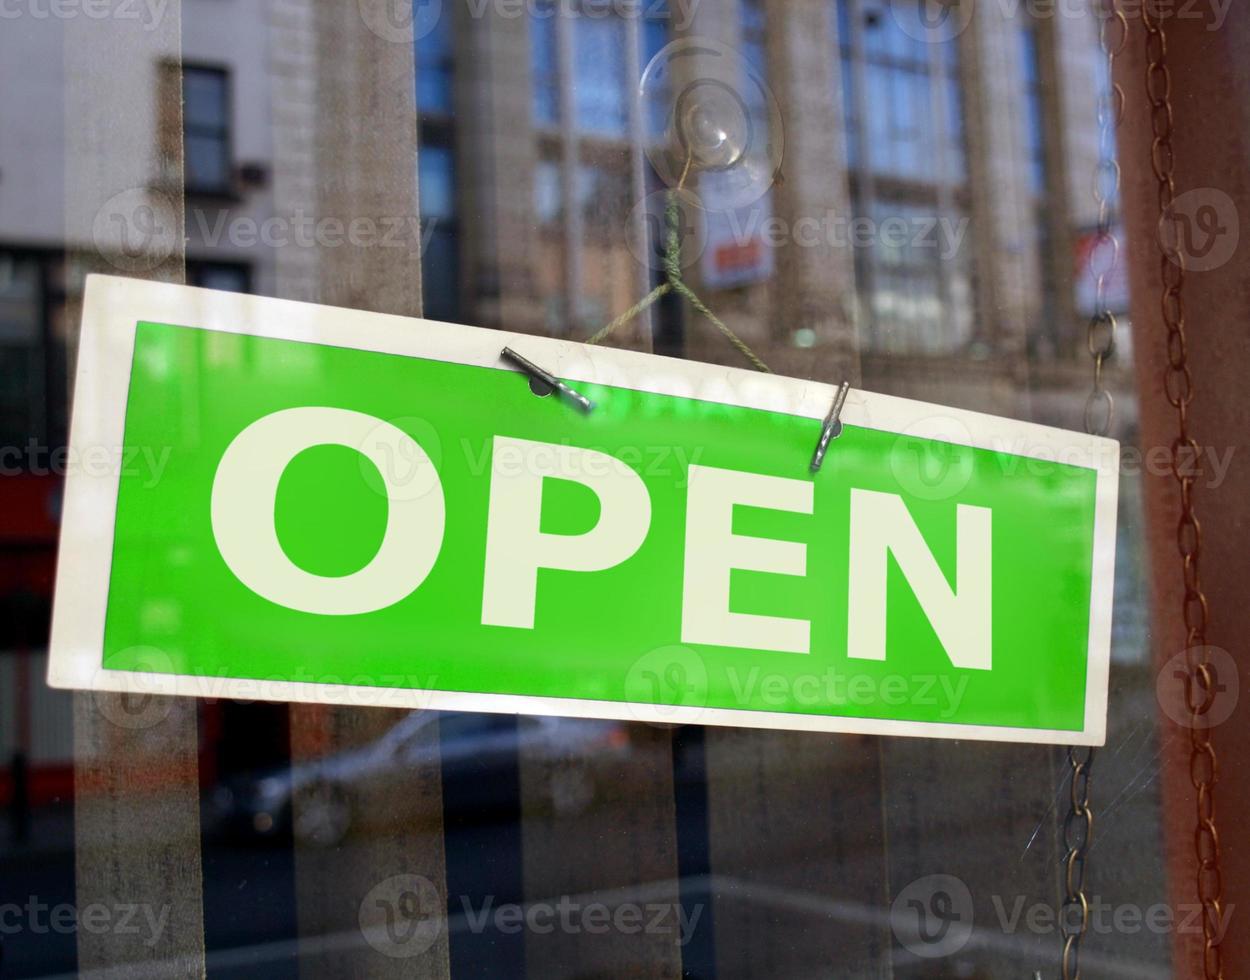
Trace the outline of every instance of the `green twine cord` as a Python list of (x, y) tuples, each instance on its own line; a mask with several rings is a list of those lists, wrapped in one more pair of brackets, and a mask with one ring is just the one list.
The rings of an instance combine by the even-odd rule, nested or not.
[(676, 194), (669, 190), (665, 209), (666, 237), (664, 259), (664, 268), (667, 281), (658, 286), (642, 299), (594, 334), (585, 342), (590, 345), (598, 344), (653, 304), (664, 295), (672, 291), (684, 296), (693, 308), (711, 322), (733, 347), (760, 372), (772, 373), (768, 367), (743, 340), (705, 305), (682, 278), (680, 258), (679, 213)]
[(595, 345), (610, 335), (618, 328), (631, 320), (646, 309), (672, 288), (666, 281), (641, 300), (598, 331), (585, 342), (589, 345)]

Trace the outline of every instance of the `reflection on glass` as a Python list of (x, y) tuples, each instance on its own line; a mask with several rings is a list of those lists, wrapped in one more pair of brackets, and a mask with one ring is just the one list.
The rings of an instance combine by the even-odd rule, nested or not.
[(453, 97), (452, 86), (454, 58), (452, 26), (453, 18), (449, 10), (445, 15), (434, 18), (430, 30), (416, 40), (417, 103), (419, 108), (424, 114), (429, 112), (449, 114), (453, 111)]
[(538, 223), (544, 229), (551, 229), (557, 227), (562, 215), (562, 196), (560, 166), (555, 160), (540, 160), (535, 167), (535, 211)]
[(228, 75), (224, 69), (186, 66), (183, 72), (184, 120), (186, 183), (188, 192), (221, 193), (229, 190), (231, 178)]
[(627, 92), (629, 87), (625, 78), (625, 24), (620, 18), (605, 16), (601, 12), (592, 17), (584, 14), (573, 19), (574, 47), (574, 77), (573, 88), (576, 126), (580, 131), (597, 135), (624, 136), (627, 125)]
[[(795, 31), (763, 0), (686, 3), (531, 0), (519, 6), (420, 2), (419, 38), (358, 38), (405, 79), (415, 56), (416, 122), (390, 91), (377, 98), (365, 67), (324, 60), (342, 41), (319, 26), (334, 5), (318, 6), (311, 55), (281, 4), (186, 0), (182, 42), (203, 63), (180, 64), (186, 183), (188, 198), (186, 281), (211, 288), (365, 304), (394, 255), (378, 245), (241, 246), (239, 229), (292, 215), (412, 219), (412, 202), (391, 190), (419, 177), (424, 315), (581, 341), (664, 279), (656, 250), (663, 215), (652, 213), (650, 249), (627, 246), (637, 199), (664, 186), (641, 153), (642, 133), (662, 129), (662, 100), (631, 120), (639, 70), (671, 40), (700, 34), (723, 39), (772, 85), (787, 119), (841, 121), (841, 132), (800, 131), (808, 147), (829, 136), (827, 159), (788, 153), (777, 189), (740, 213), (683, 215), (682, 241), (699, 294), (780, 373), (822, 380), (855, 363), (867, 389), (1067, 426), (1078, 420), (1088, 381), (1082, 307), (1073, 315), (1072, 254), (1093, 228), (1094, 102), (1109, 89), (1093, 18), (1030, 22), (995, 4), (976, 8), (1005, 22), (926, 44), (919, 19), (936, 5), (918, 0), (827, 0), (828, 33)], [(814, 737), (458, 713), (383, 714), (220, 701), (187, 703), (195, 722), (186, 757), (198, 771), (204, 819), (151, 826), (154, 841), (181, 834), (202, 858), (203, 931), (211, 976), (317, 976), (322, 949), (339, 943), (365, 967), (382, 962), (357, 927), (357, 899), (416, 853), (437, 852), (453, 977), (779, 976), (917, 976), (1030, 977), (1058, 936), (1002, 936), (994, 917), (976, 924), (994, 942), (923, 964), (891, 940), (889, 906), (910, 879), (939, 869), (966, 877), (978, 895), (1054, 903), (1062, 761), (1044, 749), (857, 737)], [(74, 823), (99, 797), (74, 797), (75, 766), (117, 757), (108, 738), (74, 749), (73, 697), (42, 685), (62, 480), (47, 461), (65, 446), (66, 352), (78, 329), (72, 310), (86, 268), (118, 271), (87, 236), (67, 241), (64, 210), (89, 188), (81, 174), (124, 164), (137, 187), (164, 186), (145, 168), (165, 122), (145, 109), (152, 131), (75, 169), (51, 151), (0, 136), (0, 449), (24, 449), (0, 513), (0, 877), (12, 895), (70, 907), (98, 825)], [(1094, 790), (1100, 825), (1091, 882), (1113, 901), (1146, 908), (1167, 895), (1158, 853), (1160, 794), (1140, 481), (1123, 480), (1117, 555), (1110, 740)], [(639, 933), (501, 931), (483, 909), (561, 900), (677, 903), (690, 928), (681, 941)], [(349, 77), (360, 86), (353, 147), (418, 126), (419, 156), (394, 180), (323, 169), (347, 123), (301, 100)], [(672, 294), (616, 336), (618, 346), (732, 364), (736, 356)], [(3, 92), (4, 116), (42, 134), (72, 98), (90, 105), (92, 92), (66, 91), (60, 38)], [(73, 975), (84, 934), (2, 934), (5, 977)], [(1099, 934), (1091, 971), (1166, 975), (1170, 936)], [(263, 397), (278, 376), (331, 374), (319, 355), (265, 354), (247, 362), (247, 389)], [(144, 81), (134, 105), (148, 106), (162, 32), (131, 32)], [(1137, 416), (1127, 343), (1106, 367), (1126, 420)], [(154, 785), (119, 790), (146, 815), (168, 797), (167, 766), (151, 766)], [(172, 392), (168, 408), (212, 421), (201, 378)], [(316, 907), (365, 881), (339, 920), (319, 922)], [(344, 532), (351, 520), (315, 513), (306, 540)], [(148, 594), (136, 614), (168, 623), (183, 612)], [(447, 456), (490, 470), (487, 447), (446, 445)], [(22, 33), (33, 19), (14, 17), (0, 33), (0, 54)], [(767, 595), (748, 574), (733, 595), (748, 605)], [(214, 362), (242, 356), (221, 338), (202, 348)], [(446, 403), (457, 411), (495, 411), (468, 397)], [(686, 218), (710, 234), (700, 258)], [(138, 866), (134, 851), (107, 854), (120, 869)], [(152, 728), (148, 750), (165, 752), (167, 732)], [(1021, 341), (1040, 320), (1048, 343)], [(327, 187), (347, 193), (324, 213)], [(810, 72), (822, 91), (793, 89)]]
[(553, 3), (540, 2), (530, 20), (530, 32), (534, 123), (543, 126), (555, 126), (559, 120), (559, 67), (557, 27)]

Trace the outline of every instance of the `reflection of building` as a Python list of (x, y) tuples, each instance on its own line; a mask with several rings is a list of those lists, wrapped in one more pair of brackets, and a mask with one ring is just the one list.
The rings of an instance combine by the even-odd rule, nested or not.
[[(12, 795), (11, 762), (19, 752), (29, 770), (28, 801), (37, 804), (71, 795), (74, 756), (71, 695), (49, 689), (43, 681), (62, 479), (77, 461), (66, 453), (69, 376), (74, 356), (70, 309), (85, 270), (130, 274), (149, 272), (128, 262), (127, 255), (171, 245), (181, 230), (169, 211), (165, 161), (168, 140), (185, 144), (187, 282), (212, 288), (274, 291), (278, 249), (265, 245), (261, 228), (274, 214), (271, 98), (276, 92), (267, 32), (272, 6), (189, 0), (175, 5), (133, 10), (132, 17), (181, 18), (182, 68), (160, 54), (160, 23), (132, 23), (151, 40), (152, 63), (133, 67), (133, 112), (127, 127), (136, 147), (132, 161), (96, 159), (101, 187), (115, 180), (117, 197), (97, 214), (80, 214), (69, 172), (88, 163), (69, 160), (71, 138), (63, 124), (73, 99), (89, 102), (94, 96), (67, 58), (70, 32), (95, 29), (106, 36), (110, 26), (75, 10), (55, 12), (12, 11), (0, 33), (0, 129), (9, 137), (0, 142), (0, 494), (4, 504), (0, 526), (0, 805)], [(165, 114), (170, 86), (180, 86), (184, 110), (182, 133)], [(209, 709), (205, 733), (213, 737), (218, 708)], [(142, 177), (125, 176), (127, 169), (147, 171)]]
[[(899, 391), (947, 393), (941, 358), (960, 357), (959, 388), (945, 399), (976, 404), (1027, 416), (1025, 377), (1050, 388), (1069, 363), (1080, 373), (1084, 284), (1077, 281), (1096, 214), (1092, 193), (1099, 141), (1090, 94), (1106, 84), (1091, 17), (1032, 18), (999, 5), (970, 5), (929, 39), (911, 0), (807, 0), (773, 11), (770, 0), (703, 0), (698, 4), (543, 3), (524, 6), (446, 4), (435, 20), (415, 19), (425, 307), (429, 316), (581, 337), (629, 305), (659, 274), (647, 265), (659, 228), (637, 205), (661, 186), (641, 148), (658, 123), (634, 97), (643, 67), (670, 39), (708, 36), (737, 50), (779, 96), (786, 150), (777, 187), (734, 215), (693, 213), (714, 239), (688, 271), (731, 322), (795, 373), (823, 373), (817, 351), (856, 339), (868, 386)], [(297, 268), (315, 263), (315, 248), (300, 248), (301, 207), (317, 178), (309, 147), (293, 136), (316, 109), (317, 82), (303, 3), (289, 2), (235, 8), (189, 0), (182, 13), (188, 281), (291, 296)], [(66, 371), (59, 298), (65, 291), (63, 203), (58, 182), (39, 179), (62, 168), (59, 140), (45, 136), (29, 148), (0, 150), (5, 208), (0, 213), (0, 305), (4, 318), (0, 423), (10, 443), (32, 434), (48, 445), (64, 438)], [(680, 304), (670, 304), (647, 324), (662, 349), (722, 358), (691, 323), (683, 347)], [(41, 50), (14, 30), (6, 63), (26, 83), (57, 71), (59, 50)], [(171, 138), (154, 112), (147, 129), (154, 143)], [(153, 82), (171, 83), (155, 64)]]
[[(1107, 135), (1098, 130), (1097, 103), (1109, 87), (1095, 16), (1071, 5), (1049, 17), (1027, 5), (967, 4), (946, 7), (935, 28), (917, 0), (721, 0), (619, 6), (583, 0), (556, 17), (550, 5), (530, 5), (531, 17), (507, 16), (488, 4), (479, 18), (459, 9), (416, 43), (423, 211), (440, 232), (425, 253), (425, 302), (429, 316), (584, 339), (639, 299), (658, 279), (659, 221), (641, 201), (662, 186), (640, 145), (661, 128), (635, 96), (643, 68), (670, 40), (698, 36), (731, 46), (767, 82), (780, 103), (785, 151), (779, 182), (757, 202), (725, 213), (686, 213), (703, 227), (682, 236), (701, 253), (685, 267), (701, 296), (779, 372), (831, 382), (856, 363), (865, 388), (1080, 429), (1092, 372), (1085, 339), (1089, 310), (1090, 229), (1098, 222), (1094, 183)], [(740, 366), (738, 355), (671, 296), (614, 342)], [(1129, 341), (1122, 270), (1108, 293), (1122, 319), (1109, 381), (1117, 396), (1117, 436), (1132, 438), (1137, 413), (1127, 382)], [(1141, 612), (1121, 602), (1120, 612), (1140, 624)]]
[[(402, 311), (416, 293), (413, 257), (343, 242), (353, 219), (399, 223), (401, 248), (412, 241), (411, 180), (420, 179), (425, 312), (435, 318), (583, 338), (656, 283), (655, 222), (637, 204), (661, 187), (642, 145), (659, 126), (632, 96), (643, 66), (672, 39), (707, 37), (736, 50), (777, 96), (786, 148), (779, 180), (758, 200), (718, 215), (690, 211), (688, 274), (699, 291), (778, 371), (932, 400), (1078, 427), (1090, 374), (1074, 255), (1087, 267), (1098, 140), (1091, 97), (1100, 80), (1092, 22), (1070, 11), (1027, 22), (1005, 16), (1017, 4), (958, 4), (973, 22), (927, 44), (908, 0), (713, 0), (625, 3), (590, 0), (417, 3), (415, 44), (399, 18), (346, 41), (334, 29), (393, 2), (181, 0), (179, 24), (93, 80), (65, 77), (56, 23), (8, 19), (0, 33), (0, 128), (19, 137), (0, 146), (0, 479), (5, 505), (0, 532), (0, 806), (10, 794), (13, 749), (27, 751), (34, 802), (65, 796), (75, 769), (90, 771), (92, 749), (122, 774), (136, 771), (129, 728), (71, 747), (70, 697), (41, 684), (59, 482), (48, 461), (63, 441), (72, 308), (85, 266), (126, 271), (126, 254), (177, 253), (184, 225), (189, 282)], [(978, 880), (1014, 890), (1035, 879), (1053, 894), (1055, 805), (1046, 751), (891, 740), (792, 740), (765, 733), (635, 728), (648, 770), (625, 772), (596, 822), (570, 826), (541, 816), (568, 769), (522, 757), (498, 797), (517, 818), (490, 836), (502, 859), (445, 834), (448, 892), (505, 893), (511, 865), (528, 898), (581, 893), (675, 870), (707, 891), (709, 929), (681, 953), (689, 975), (818, 975), (834, 943), (864, 961), (881, 953), (869, 930), (910, 875), (958, 848)], [(240, 876), (206, 862), (205, 929), (210, 946), (268, 905), (299, 910), (298, 938), (354, 934), (358, 900), (395, 866), (424, 872), (425, 829), (333, 855), (300, 856), (294, 895), (265, 903), (253, 860)], [(149, 746), (175, 731), (184, 750), (198, 734), (200, 780), (287, 757), (328, 753), (386, 723), (382, 713), (182, 701), (184, 723), (150, 731)], [(611, 342), (735, 364), (737, 355), (672, 297)], [(1116, 661), (1142, 660), (1136, 521), (1122, 525), (1116, 611)], [(800, 887), (854, 914), (845, 920), (714, 891), (711, 876)], [(1100, 838), (1119, 890), (1141, 867), (1115, 858), (1152, 853), (1158, 815), (1144, 796), (1121, 834)], [(1113, 698), (1113, 726), (1130, 717), (1143, 754), (1119, 756), (1130, 801), (1149, 780), (1148, 687)], [(557, 934), (546, 951), (498, 944), (542, 977), (589, 959), (563, 953), (584, 938)], [(58, 128), (64, 98), (76, 123), (103, 115), (125, 129), (106, 155)], [(439, 786), (436, 772), (401, 774), (379, 802), (407, 816)], [(419, 117), (360, 135), (359, 106), (390, 106), (373, 120), (405, 114), (412, 55)], [(631, 972), (639, 947), (631, 940), (602, 957), (602, 976)], [(388, 88), (368, 69), (380, 46), (406, 73)], [(89, 814), (82, 827), (114, 826), (138, 805)], [(86, 848), (79, 865), (118, 868), (117, 852)], [(177, 150), (185, 153), (186, 200), (170, 193)], [(195, 912), (200, 880), (188, 873), (190, 898), (173, 907)], [(440, 878), (445, 846), (436, 830), (429, 843)], [(444, 806), (453, 813), (456, 790), (443, 772)], [(34, 437), (40, 458), (11, 452)], [(80, 878), (80, 903), (101, 886)], [(407, 293), (377, 298), (398, 281)], [(838, 958), (843, 973), (870, 975)], [(753, 122), (768, 116), (752, 97)]]
[[(735, 48), (778, 96), (785, 148), (780, 180), (757, 202), (726, 215), (701, 216), (706, 250), (686, 269), (701, 295), (780, 372), (834, 381), (857, 361), (864, 387), (1079, 428), (1089, 374), (1077, 262), (1087, 265), (1099, 140), (1091, 94), (1106, 86), (1092, 19), (1071, 12), (1029, 20), (1028, 5), (964, 4), (935, 41), (927, 40), (912, 0), (751, 0), (535, 3), (443, 4), (440, 18), (414, 20), (425, 310), (432, 317), (582, 339), (642, 296), (661, 275), (654, 258), (659, 225), (638, 205), (661, 186), (642, 148), (657, 126), (634, 96), (643, 68), (671, 39), (701, 36)], [(153, 152), (178, 134), (156, 110), (161, 86), (182, 84), (188, 282), (313, 299), (319, 250), (334, 248), (354, 214), (326, 215), (340, 227), (305, 228), (322, 174), (309, 130), (321, 96), (312, 5), (301, 0), (225, 5), (209, 0), (182, 3), (182, 74), (153, 61), (136, 104), (136, 128)], [(32, 500), (56, 499), (53, 451), (65, 441), (68, 344), (64, 301), (81, 271), (75, 256), (125, 247), (125, 234), (172, 234), (159, 209), (136, 213), (120, 232), (107, 213), (97, 235), (66, 242), (63, 133), (38, 123), (38, 92), (58, 94), (66, 84), (55, 23), (45, 28), (27, 18), (0, 31), (0, 93), (35, 93), (31, 98), (0, 98), (0, 126), (23, 136), (0, 146), (0, 468), (21, 474)], [(615, 342), (736, 365), (736, 354), (670, 296)], [(6, 532), (0, 547), (34, 571), (19, 583), (37, 610), (47, 605), (53, 544), (51, 531), (30, 539)], [(133, 190), (156, 200), (162, 185), (154, 179)], [(1134, 408), (1121, 398), (1121, 427), (1130, 432)], [(0, 727), (0, 760), (18, 736)], [(55, 96), (43, 115), (60, 118)]]
[[(660, 185), (640, 146), (657, 127), (634, 97), (643, 67), (668, 40), (707, 36), (741, 51), (744, 61), (767, 78), (783, 109), (785, 153), (779, 185), (752, 206), (691, 217), (704, 226), (688, 239), (704, 253), (686, 269), (715, 307), (782, 372), (827, 378), (852, 347), (859, 352), (866, 387), (1079, 427), (1087, 373), (1077, 268), (1097, 213), (1092, 191), (1100, 143), (1092, 94), (1107, 86), (1093, 18), (1072, 13), (1044, 18), (994, 5), (969, 5), (934, 29), (923, 26), (918, 4), (872, 0), (809, 0), (774, 10), (763, 0), (707, 0), (693, 7), (648, 3), (633, 17), (589, 0), (560, 9), (535, 4), (527, 17), (504, 16), (489, 4), (478, 17), (458, 8), (417, 41), (418, 101), (421, 112), (421, 194), (426, 223), (425, 294), (429, 316), (582, 338), (632, 304), (661, 273), (652, 267), (659, 224), (639, 203)], [(736, 363), (734, 354), (668, 302), (638, 321), (632, 344), (649, 335), (656, 350)]]

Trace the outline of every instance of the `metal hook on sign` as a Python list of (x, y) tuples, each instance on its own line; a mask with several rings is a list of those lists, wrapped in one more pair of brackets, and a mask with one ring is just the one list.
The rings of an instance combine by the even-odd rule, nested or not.
[[(501, 356), (513, 363), (531, 378), (531, 390), (540, 395), (548, 394), (552, 390), (557, 391), (574, 402), (585, 412), (593, 410), (593, 403), (586, 397), (509, 347), (504, 347), (501, 352)], [(546, 387), (548, 391), (540, 391), (535, 388), (534, 381)]]
[(819, 471), (823, 463), (830, 442), (841, 434), (843, 427), (840, 417), (841, 412), (849, 390), (849, 382), (844, 381), (838, 389), (829, 413), (824, 421), (819, 441), (810, 464), (810, 470), (814, 473)]

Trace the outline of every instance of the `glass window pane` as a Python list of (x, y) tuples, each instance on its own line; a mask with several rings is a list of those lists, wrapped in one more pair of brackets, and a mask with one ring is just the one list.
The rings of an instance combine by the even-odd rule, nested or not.
[(41, 318), (42, 295), (39, 266), (36, 261), (0, 252), (0, 441), (0, 445), (24, 446), (29, 433), (42, 437), (44, 391), (42, 383), (44, 358)]
[(556, 161), (542, 160), (535, 167), (535, 208), (537, 220), (542, 227), (549, 228), (558, 225), (562, 212), (562, 195), (560, 166)]
[[(1015, 13), (976, 0), (817, 0), (822, 9), (791, 11), (781, 0), (191, 0), (150, 31), (55, 17), (59, 0), (10, 3), (0, 31), (0, 881), (23, 902), (93, 909), (117, 895), (153, 910), (151, 948), (142, 933), (38, 930), (0, 897), (5, 977), (70, 976), (140, 960), (185, 965), (185, 973), (273, 977), (430, 973), (432, 977), (1028, 977), (1056, 961), (1061, 938), (1064, 757), (1052, 748), (727, 729), (698, 725), (553, 725), (538, 717), (158, 698), (171, 713), (148, 729), (101, 716), (106, 700), (46, 689), (47, 610), (57, 561), (58, 472), (5, 469), (31, 438), (64, 449), (66, 338), (90, 337), (79, 322), (85, 274), (93, 270), (186, 281), (218, 289), (412, 314), (418, 260), (426, 317), (517, 333), (537, 364), (595, 384), (596, 412), (532, 398), (523, 377), (497, 371), (499, 398), (486, 385), (397, 391), (381, 383), (405, 371), (397, 358), (358, 385), (367, 360), (321, 347), (286, 360), (234, 335), (135, 363), (150, 375), (187, 370), (157, 404), (129, 398), (133, 419), (188, 420), (192, 444), (131, 466), (162, 466), (156, 495), (211, 471), (225, 414), (288, 403), (294, 371), (324, 388), (326, 403), (377, 413), (423, 443), (447, 487), (447, 543), (427, 587), (379, 611), (388, 623), (461, 565), (481, 563), (481, 539), (449, 547), (473, 515), (485, 520), (492, 486), (492, 440), (457, 432), (455, 415), (487, 418), (498, 434), (615, 452), (609, 432), (626, 412), (638, 452), (619, 455), (647, 483), (654, 525), (636, 556), (600, 572), (538, 573), (536, 628), (576, 606), (608, 632), (639, 616), (671, 622), (679, 643), (681, 563), (644, 585), (641, 614), (626, 587), (657, 545), (681, 551), (691, 465), (736, 466), (734, 454), (678, 454), (651, 398), (635, 399), (595, 366), (619, 356), (574, 346), (621, 317), (608, 343), (677, 384), (673, 362), (647, 362), (649, 352), (718, 365), (746, 364), (687, 293), (674, 290), (623, 318), (667, 278), (662, 254), (666, 189), (648, 133), (698, 69), (681, 66), (633, 132), (639, 70), (675, 38), (712, 37), (736, 50), (778, 97), (786, 152), (780, 173), (751, 203), (716, 210), (734, 175), (691, 173), (680, 268), (698, 299), (779, 374), (821, 386), (852, 375), (870, 391), (989, 415), (1079, 429), (1091, 373), (1084, 349), (1098, 138), (1095, 99), (1107, 92), (1094, 8)], [(1107, 750), (1092, 788), (1100, 820), (1090, 893), (1116, 907), (1152, 908), (1194, 869), (1170, 866), (1157, 853), (1184, 853), (1160, 814), (1188, 784), (1154, 723), (1158, 664), (1147, 585), (1176, 579), (1175, 565), (1146, 569), (1142, 509), (1159, 514), (1158, 482), (1122, 476)], [(842, 613), (820, 584), (845, 579), (845, 555), (820, 536), (823, 487), (890, 438), (842, 441), (819, 478), (814, 516), (740, 507), (734, 530), (808, 548), (807, 577), (735, 571), (728, 609), (812, 621), (813, 710), (842, 711)], [(209, 538), (182, 548), (150, 521), (151, 568), (167, 568), (126, 612), (177, 658), (210, 631), (250, 631), (245, 616), (206, 620), (168, 586), (207, 570), (237, 589)], [(351, 451), (292, 460), (282, 496), (343, 489), (342, 506), (309, 508), (309, 541), (367, 552), (387, 506)], [(944, 871), (978, 896), (974, 941), (946, 958), (914, 956), (893, 928), (910, 882)], [(1230, 131), (1244, 97), (1181, 100), (1203, 68), (1235, 82), (1235, 41), (1250, 39), (1231, 16), (1214, 44), (1169, 46), (1178, 133), (1194, 128), (1200, 105)], [(956, 551), (955, 507), (977, 496), (928, 494), (896, 469), (916, 470), (932, 490), (942, 459), (891, 458), (880, 472), (895, 480), (945, 576), (965, 567)], [(1093, 974), (1166, 977), (1187, 970), (1174, 933), (1091, 931)], [(1159, 410), (1158, 378), (1137, 378), (1123, 317), (1117, 354), (1103, 365), (1124, 443)], [(892, 682), (948, 661), (895, 564), (887, 576), (912, 640), (890, 654)], [(1149, 145), (1126, 155), (1125, 200), (1113, 216), (1124, 268), (1159, 243), (1124, 241), (1123, 223), (1150, 238)], [(191, 196), (170, 202), (187, 215), (185, 253), (180, 240), (150, 263), (133, 208), (176, 191), (183, 166)], [(595, 494), (552, 479), (543, 486), (542, 531), (572, 535), (594, 528)], [(449, 684), (445, 670), (472, 642), (443, 656), (419, 628), (387, 683)], [(1250, 212), (1226, 158), (1210, 172), (1177, 140), (1181, 184), (1222, 189)], [(1191, 353), (1200, 358), (1212, 317), (1200, 314), (1228, 270), (1190, 271)], [(325, 616), (309, 632), (308, 658), (331, 649), (338, 682), (365, 670)], [(717, 366), (699, 370), (691, 425), (717, 426), (726, 376)], [(743, 650), (740, 696), (803, 664)], [(802, 476), (812, 445), (775, 439), (772, 475)], [(504, 664), (459, 687), (463, 706), (489, 682), (556, 682)], [(1048, 936), (1002, 929), (990, 898), (1051, 925)], [(927, 44), (922, 20), (978, 15), (956, 39)], [(470, 581), (445, 611), (478, 628), (482, 585)], [(700, 671), (639, 673), (681, 698)], [(620, 902), (663, 908), (659, 935)], [(604, 655), (592, 630), (570, 652), (590, 663)], [(766, 118), (752, 85), (739, 92), (753, 123)], [(948, 901), (930, 901), (930, 926), (951, 926)], [(389, 480), (411, 477), (411, 458), (377, 468)], [(403, 939), (435, 929), (434, 946), (414, 951)], [(524, 629), (491, 634), (491, 643), (527, 643)], [(1022, 480), (1030, 466), (972, 476)], [(1126, 87), (1131, 113), (1144, 109), (1142, 86)], [(227, 398), (208, 373), (230, 366)], [(969, 173), (992, 178), (993, 194), (970, 186)], [(119, 219), (141, 235), (111, 242)], [(531, 432), (519, 403), (545, 415)], [(714, 674), (728, 661), (693, 651)], [(1071, 534), (1047, 527), (1040, 549)]]
[(449, 148), (437, 145), (423, 146), (418, 155), (418, 182), (422, 220), (440, 220), (452, 218), (456, 213), (454, 170), (454, 155)]
[[(644, 71), (651, 61), (669, 42), (669, 21), (666, 6), (654, 15), (644, 19), (641, 34), (642, 54), (640, 65)], [(662, 133), (666, 123), (666, 104), (670, 96), (658, 94), (645, 102), (647, 117), (643, 120), (648, 135)], [(634, 97), (631, 90), (629, 97)]]
[(242, 265), (226, 263), (187, 261), (187, 280), (189, 284), (204, 288), (236, 292), (247, 292), (250, 288), (250, 277), (248, 268)]
[(946, 85), (946, 101), (945, 105), (946, 117), (949, 121), (946, 134), (947, 144), (947, 152), (946, 161), (949, 168), (948, 178), (954, 183), (958, 184), (966, 181), (966, 166), (964, 132), (962, 93), (958, 82), (952, 78)]
[(417, 87), (417, 106), (424, 113), (451, 113), (453, 108), (452, 77), (451, 65), (453, 57), (451, 28), (453, 21), (450, 10), (435, 19), (433, 27), (416, 41)]
[(578, 168), (576, 184), (577, 205), (587, 227), (600, 231), (606, 231), (619, 221), (622, 210), (627, 201), (629, 189), (628, 175), (620, 169), (582, 163)]
[(549, 4), (540, 4), (531, 19), (530, 29), (533, 105), (534, 122), (544, 125), (557, 125), (559, 118), (559, 91), (557, 27), (554, 10)]
[(860, 123), (856, 107), (856, 100), (854, 96), (854, 86), (852, 62), (848, 59), (840, 59), (842, 102), (845, 123), (844, 132), (848, 166), (854, 170), (862, 165), (859, 153), (859, 133)]
[(422, 275), (423, 315), (431, 319), (442, 320), (453, 320), (459, 318), (459, 271), (458, 238), (453, 228), (436, 224), (430, 232), (424, 236), (424, 250), (422, 254)]
[(212, 129), (223, 129), (228, 125), (227, 106), (226, 77), (224, 73), (214, 70), (186, 68), (183, 77), (184, 105), (184, 124), (189, 127), (202, 127)]
[(1039, 57), (1036, 32), (1032, 23), (1021, 26), (1018, 32), (1020, 47), (1019, 65), (1021, 88), (1021, 120), (1025, 145), (1028, 156), (1028, 175), (1030, 190), (1039, 196), (1043, 191), (1045, 184), (1045, 166), (1044, 125)]
[(197, 189), (211, 190), (228, 188), (231, 176), (231, 169), (227, 146), (220, 137), (188, 133), (185, 137), (185, 155), (186, 179), (189, 187)]
[(641, 33), (643, 49), (642, 53), (641, 64), (644, 68), (647, 64), (669, 41), (668, 27), (669, 23), (666, 13), (660, 15), (648, 16), (643, 20)]
[(573, 19), (574, 37), (574, 78), (572, 82), (575, 106), (575, 120), (578, 130), (599, 135), (624, 135), (627, 121), (627, 85), (625, 79), (625, 25), (619, 18), (583, 14)]

